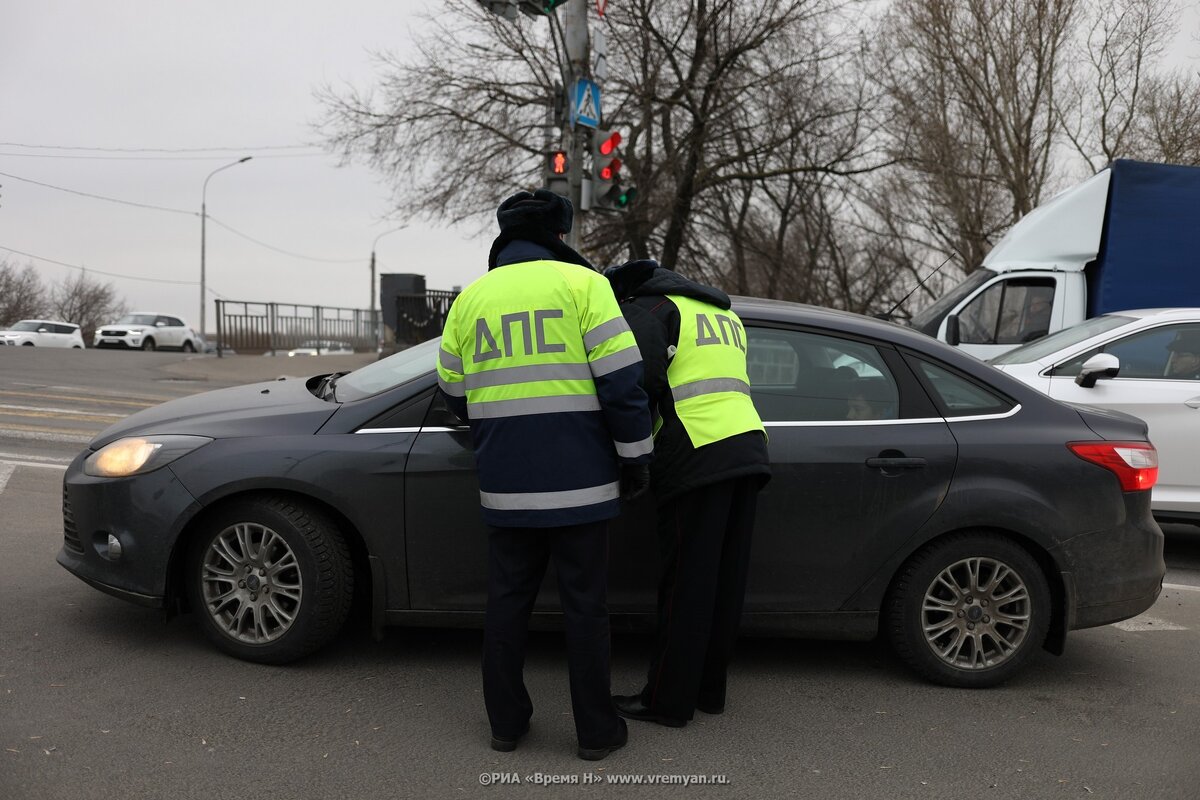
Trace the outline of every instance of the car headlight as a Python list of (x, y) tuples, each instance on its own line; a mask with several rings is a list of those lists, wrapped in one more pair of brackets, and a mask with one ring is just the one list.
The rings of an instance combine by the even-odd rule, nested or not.
[(97, 477), (124, 477), (153, 471), (212, 441), (209, 437), (185, 435), (151, 435), (153, 436), (123, 438), (104, 446), (86, 459), (83, 467), (85, 474)]

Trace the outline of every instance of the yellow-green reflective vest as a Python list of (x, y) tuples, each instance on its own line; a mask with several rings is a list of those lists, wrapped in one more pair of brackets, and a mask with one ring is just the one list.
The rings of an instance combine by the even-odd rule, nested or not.
[(742, 323), (734, 312), (682, 296), (668, 295), (680, 313), (680, 329), (677, 350), (668, 367), (667, 376), (676, 412), (695, 448), (750, 431), (765, 431), (751, 398), (746, 362), (746, 336)]

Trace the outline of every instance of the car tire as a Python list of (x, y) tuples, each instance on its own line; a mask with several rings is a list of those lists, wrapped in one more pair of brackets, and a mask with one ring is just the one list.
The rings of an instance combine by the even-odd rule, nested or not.
[(76, 345), (71, 347), (73, 348), (71, 349), (84, 349), (80, 346)]
[(192, 540), (186, 559), (186, 581), (190, 604), (209, 640), (224, 652), (244, 660), (272, 664), (288, 663), (316, 651), (339, 633), (349, 613), (355, 586), (350, 552), (337, 526), (319, 511), (289, 498), (265, 496), (234, 502), (206, 521), (203, 530)]
[(32, 347), (35, 346), (33, 342), (24, 342), (23, 345), (24, 346)]
[(196, 352), (196, 348), (190, 340), (186, 340), (183, 345), (182, 350), (186, 353), (192, 353)]
[(147, 337), (149, 338), (144, 339), (142, 344), (141, 349), (145, 351), (156, 351), (156, 345), (155, 340), (151, 337)]
[(983, 688), (1001, 684), (1018, 672), (1044, 643), (1052, 615), (1050, 590), (1041, 568), (1024, 547), (996, 533), (969, 532), (943, 537), (912, 556), (902, 567), (889, 592), (884, 612), (886, 631), (897, 655), (924, 678), (943, 685), (965, 688)]

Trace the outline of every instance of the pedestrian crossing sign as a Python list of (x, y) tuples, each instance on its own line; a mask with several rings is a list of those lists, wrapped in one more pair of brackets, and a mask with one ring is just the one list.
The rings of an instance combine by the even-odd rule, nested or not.
[(601, 99), (600, 88), (595, 82), (585, 79), (578, 79), (575, 84), (574, 99), (572, 110), (572, 124), (595, 128), (599, 127), (601, 120)]

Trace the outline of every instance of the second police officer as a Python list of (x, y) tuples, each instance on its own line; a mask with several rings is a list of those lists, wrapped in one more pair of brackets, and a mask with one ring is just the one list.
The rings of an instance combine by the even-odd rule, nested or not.
[(554, 559), (566, 629), (571, 698), (580, 758), (595, 760), (626, 744), (627, 731), (610, 700), (610, 633), (606, 597), (608, 546), (607, 521), (618, 514), (621, 494), (633, 495), (646, 487), (652, 449), (651, 424), (638, 347), (606, 279), (560, 238), (572, 225), (570, 202), (545, 190), (518, 193), (504, 201), (497, 211), (500, 233), (491, 250), (488, 273), (468, 286), (455, 300), (446, 320), (438, 368), (439, 384), (455, 414), (470, 422), (475, 448), (483, 517), (489, 528), (489, 571), (482, 668), (485, 703), (495, 750), (511, 751), (528, 730), (533, 707), (522, 677), (529, 618), (550, 557)]
[(727, 672), (738, 630), (744, 598), (758, 491), (771, 475), (764, 427), (751, 399), (746, 356), (746, 334), (725, 293), (690, 280), (651, 261), (635, 261), (606, 271), (645, 356), (645, 384), (655, 415), (655, 457), (651, 468), (653, 493), (658, 507), (658, 533), (662, 570), (659, 583), (657, 633), (646, 681), (638, 694), (614, 697), (616, 710), (625, 717), (679, 727), (692, 719), (696, 709), (712, 714), (722, 713), (726, 703)]

